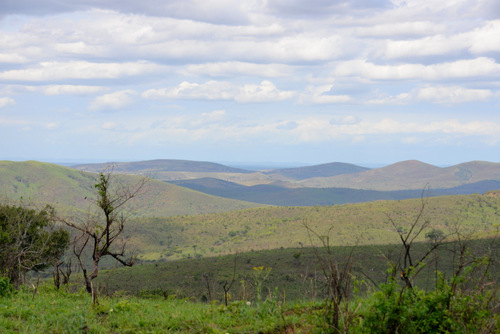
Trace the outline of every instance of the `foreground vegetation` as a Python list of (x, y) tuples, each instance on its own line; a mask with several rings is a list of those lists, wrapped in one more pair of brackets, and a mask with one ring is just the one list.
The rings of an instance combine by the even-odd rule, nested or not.
[[(98, 280), (101, 291), (105, 294), (125, 293), (138, 296), (159, 295), (173, 295), (198, 301), (223, 301), (223, 284), (232, 280), (234, 275), (234, 283), (229, 292), (233, 299), (256, 299), (254, 276), (255, 268), (262, 267), (272, 269), (261, 287), (266, 296), (277, 296), (288, 301), (317, 300), (323, 293), (324, 278), (321, 266), (312, 247), (302, 248), (288, 248), (241, 253), (234, 255), (155, 262), (143, 262), (130, 267), (115, 268), (104, 271)], [(388, 260), (396, 261), (404, 249), (399, 245), (368, 245), (364, 246), (331, 247), (336, 263), (345, 264), (350, 256), (353, 260), (352, 276), (357, 285), (356, 289), (363, 293), (389, 281)], [(458, 266), (459, 256), (454, 256), (459, 244), (451, 242), (442, 245), (415, 278), (415, 285), (427, 290), (432, 290), (436, 285), (436, 268), (447, 277), (452, 277)], [(480, 257), (488, 254), (497, 262), (500, 258), (500, 242), (492, 239), (469, 240), (468, 247), (469, 257)], [(431, 246), (427, 243), (416, 243), (413, 250), (414, 256), (422, 257)], [(500, 265), (490, 267), (490, 273), (496, 280), (500, 280)], [(320, 248), (320, 255), (326, 254), (326, 249)], [(75, 274), (75, 279), (81, 278)]]
[(118, 295), (100, 298), (100, 305), (91, 306), (90, 295), (82, 290), (70, 293), (66, 288), (57, 290), (51, 285), (23, 287), (18, 291), (9, 286), (8, 280), (0, 278), (0, 327), (3, 333), (168, 333), (172, 332), (193, 333), (435, 333), (494, 333), (500, 330), (499, 298), (488, 271), (490, 258), (476, 260), (469, 266), (447, 279), (441, 276), (435, 288), (427, 291), (414, 287), (410, 289), (391, 276), (389, 280), (363, 295), (356, 294), (341, 303), (337, 326), (332, 321), (332, 307), (328, 300), (290, 302), (277, 296), (251, 300), (236, 300), (226, 304), (215, 301), (208, 303), (193, 302), (190, 298), (179, 298), (174, 295), (141, 297)]

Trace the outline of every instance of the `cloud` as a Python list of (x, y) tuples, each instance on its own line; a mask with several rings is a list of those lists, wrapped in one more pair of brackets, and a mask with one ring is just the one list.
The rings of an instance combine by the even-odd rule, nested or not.
[(55, 130), (59, 128), (60, 124), (57, 122), (49, 122), (51, 123), (47, 123), (43, 126), (48, 130)]
[(289, 66), (282, 64), (260, 64), (244, 62), (233, 61), (229, 62), (223, 62), (188, 65), (185, 72), (189, 75), (207, 75), (213, 77), (230, 77), (243, 75), (250, 76), (277, 77), (282, 77), (290, 75), (294, 72)]
[[(427, 36), (430, 34), (441, 34), (446, 32), (446, 26), (443, 24), (437, 23), (430, 21), (408, 21), (404, 22), (394, 22), (358, 27), (354, 29), (354, 33), (358, 36), (365, 37), (387, 37), (392, 39), (413, 36)], [(394, 47), (395, 43), (390, 45)]]
[(383, 104), (402, 105), (423, 102), (448, 105), (452, 104), (476, 102), (486, 102), (496, 95), (491, 90), (485, 89), (473, 89), (456, 86), (428, 86), (426, 87), (417, 88), (408, 93), (402, 93), (395, 96), (384, 96), (369, 100), (367, 104)]
[[(493, 52), (500, 53), (500, 40), (498, 37), (500, 34), (500, 20), (496, 20), (487, 22), (481, 27), (475, 29), (467, 35), (470, 35), (468, 39), (470, 42), (469, 51), (475, 54), (481, 54)], [(500, 8), (500, 5), (497, 6)]]
[(358, 12), (366, 12), (373, 13), (374, 10), (380, 10), (390, 8), (393, 4), (389, 1), (384, 0), (380, 1), (360, 0), (310, 0), (306, 2), (299, 0), (273, 0), (268, 2), (268, 5), (271, 12), (277, 15), (287, 15), (295, 17), (318, 17), (330, 15), (351, 14)]
[(120, 126), (117, 123), (113, 122), (106, 122), (101, 125), (101, 129), (108, 130), (114, 130)]
[(217, 120), (223, 119), (226, 114), (226, 111), (224, 110), (215, 110), (215, 111), (208, 113), (203, 113), (201, 114), (202, 118), (207, 119), (212, 121)]
[(44, 94), (51, 96), (58, 95), (86, 95), (93, 94), (97, 93), (101, 91), (106, 88), (98, 86), (93, 86), (71, 85), (50, 85), (46, 86), (40, 87)]
[(26, 57), (15, 53), (0, 53), (0, 63), (14, 63), (12, 64), (19, 63), (25, 63), (29, 60)]
[(94, 111), (98, 110), (107, 109), (117, 109), (122, 108), (134, 102), (132, 96), (136, 95), (136, 92), (132, 90), (122, 90), (124, 91), (119, 91), (112, 93), (100, 96), (94, 99), (89, 108)]
[(497, 64), (493, 58), (480, 57), (475, 59), (441, 63), (429, 65), (417, 64), (379, 65), (363, 60), (354, 60), (339, 63), (334, 71), (334, 75), (343, 76), (359, 76), (367, 79), (380, 80), (408, 80), (412, 79), (433, 80), (439, 80), (459, 78), (490, 77), (496, 77), (500, 76), (500, 64)]
[(240, 88), (238, 94), (234, 98), (236, 102), (244, 103), (261, 102), (275, 102), (287, 100), (294, 96), (294, 92), (290, 91), (280, 91), (272, 82), (265, 80), (258, 84), (247, 84)]
[(1, 108), (5, 107), (9, 105), (13, 105), (15, 104), (15, 100), (9, 97), (1, 97), (0, 100), (0, 108)]
[(492, 97), (493, 93), (489, 90), (483, 89), (469, 89), (457, 86), (450, 86), (446, 87), (442, 86), (436, 87), (430, 87), (422, 88), (418, 90), (416, 96), (420, 100), (443, 104), (447, 104), (464, 103), (478, 101), (485, 101)]
[(38, 66), (25, 69), (13, 70), (8, 70), (0, 73), (0, 80), (27, 81), (49, 81), (69, 79), (115, 79), (123, 77), (151, 74), (165, 71), (165, 67), (144, 61), (121, 63), (93, 63), (85, 61), (77, 61), (59, 62), (55, 61), (53, 62), (41, 62)]
[(349, 124), (337, 124), (321, 118), (314, 117), (296, 121), (298, 125), (293, 131), (297, 139), (302, 142), (322, 142), (334, 139), (352, 137), (382, 135), (405, 135), (431, 134), (437, 136), (447, 135), (466, 136), (481, 136), (500, 140), (500, 123), (482, 121), (462, 122), (454, 119), (432, 122), (404, 122), (388, 118), (373, 122), (365, 121), (361, 121)]
[(146, 91), (141, 95), (145, 98), (189, 99), (212, 100), (233, 100), (240, 103), (269, 102), (283, 101), (291, 98), (295, 93), (291, 91), (280, 91), (274, 84), (269, 81), (265, 80), (258, 84), (246, 84), (241, 86), (225, 81), (221, 82), (212, 80), (202, 84), (192, 83), (185, 81), (176, 87), (165, 89), (154, 89)]
[(305, 93), (301, 94), (299, 99), (300, 103), (309, 104), (325, 104), (348, 103), (354, 101), (350, 96), (346, 95), (339, 95), (331, 93), (334, 86), (332, 83), (327, 85), (317, 86), (308, 86)]

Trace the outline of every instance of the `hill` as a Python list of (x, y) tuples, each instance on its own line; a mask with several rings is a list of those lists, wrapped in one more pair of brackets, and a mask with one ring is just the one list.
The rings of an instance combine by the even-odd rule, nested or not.
[(358, 173), (369, 170), (369, 168), (362, 167), (347, 163), (333, 162), (335, 163), (330, 163), (311, 166), (293, 168), (277, 169), (262, 172), (267, 175), (268, 175), (277, 180), (302, 180), (317, 177), (328, 177), (347, 174)]
[[(0, 161), (0, 186), (4, 200), (17, 200), (21, 198), (41, 204), (52, 204), (58, 211), (67, 212), (72, 212), (86, 209), (89, 204), (85, 197), (92, 197), (97, 174), (77, 170), (52, 164), (33, 161), (20, 162)], [(221, 198), (205, 194), (152, 179), (147, 184), (143, 195), (136, 198), (130, 207), (135, 210), (134, 214), (146, 216), (162, 216), (219, 212), (241, 209), (260, 206), (256, 204)], [(134, 184), (140, 176), (132, 175), (120, 175), (121, 181), (127, 184)]]
[[(416, 190), (405, 190), (383, 191), (343, 188), (314, 188), (310, 187), (292, 188), (275, 184), (248, 186), (213, 178), (196, 179), (173, 181), (168, 181), (170, 183), (205, 193), (221, 197), (246, 201), (264, 204), (284, 206), (304, 206), (329, 205), (366, 202), (380, 200), (398, 200), (414, 198), (419, 198), (422, 194), (422, 189)], [(434, 197), (436, 196), (466, 194), (481, 193), (494, 189), (500, 189), (500, 181), (481, 181), (446, 189), (432, 189), (425, 195)]]
[[(255, 171), (250, 171), (212, 163), (178, 160), (153, 160), (146, 161), (115, 164), (115, 170), (120, 173), (148, 175), (157, 179), (169, 182), (211, 178), (247, 186), (271, 185), (286, 188), (343, 188), (363, 190), (383, 191), (415, 190), (420, 191), (428, 186), (432, 189), (446, 189), (457, 188), (447, 193), (453, 193), (462, 186), (482, 182), (483, 187), (490, 181), (500, 181), (500, 163), (474, 161), (443, 168), (413, 160), (399, 162), (385, 167), (370, 169), (351, 164), (335, 162), (313, 166)], [(75, 166), (79, 170), (97, 171), (102, 170), (107, 164), (90, 164)], [(263, 187), (261, 193), (267, 189), (274, 193), (279, 188), (271, 187)], [(400, 197), (388, 196), (381, 194), (381, 199)], [(303, 196), (309, 196), (312, 191), (306, 190)], [(291, 202), (286, 205), (296, 205), (297, 203)], [(206, 189), (210, 188), (204, 180)], [(214, 193), (208, 189), (206, 193)], [(488, 189), (481, 188), (481, 190), (494, 190)], [(350, 200), (345, 202), (354, 202)]]
[[(385, 201), (329, 206), (299, 207), (277, 207), (259, 208), (192, 216), (154, 217), (132, 220), (127, 233), (130, 242), (140, 251), (139, 258), (151, 260), (214, 256), (254, 250), (300, 247), (309, 243), (305, 223), (322, 235), (327, 235), (330, 228), (330, 240), (332, 245), (339, 246), (352, 245), (387, 244), (400, 242), (398, 235), (387, 217), (391, 217), (403, 229), (413, 222), (421, 207), (421, 198), (397, 201)], [(429, 219), (433, 228), (439, 229), (446, 233), (455, 229), (458, 224), (464, 234), (473, 231), (479, 236), (489, 236), (497, 233), (496, 229), (500, 224), (500, 197), (490, 193), (483, 195), (478, 194), (435, 197), (425, 199), (427, 203), (423, 219)], [(420, 240), (425, 240), (423, 234)]]
[(373, 169), (358, 173), (327, 177), (317, 177), (304, 180), (298, 182), (305, 187), (342, 187), (358, 189), (377, 190), (385, 191), (392, 190), (423, 189), (428, 185), (434, 189), (451, 188), (473, 183), (490, 180), (500, 181), (500, 163), (483, 162), (475, 161), (461, 164), (444, 168), (438, 167), (413, 160), (409, 160), (393, 164), (385, 167)]
[(110, 165), (113, 166), (116, 172), (124, 172), (140, 174), (154, 172), (190, 172), (197, 173), (201, 172), (216, 173), (252, 173), (254, 172), (238, 168), (235, 168), (211, 162), (203, 162), (184, 160), (162, 159), (133, 162), (116, 162), (92, 164), (85, 164), (73, 166), (75, 169), (93, 172), (99, 172)]

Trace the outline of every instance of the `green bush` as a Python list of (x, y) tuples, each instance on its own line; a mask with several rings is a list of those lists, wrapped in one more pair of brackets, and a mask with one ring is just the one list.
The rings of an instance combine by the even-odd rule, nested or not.
[(370, 306), (363, 318), (363, 332), (370, 333), (474, 333), (483, 331), (498, 329), (499, 315), (494, 312), (490, 302), (493, 298), (491, 294), (496, 292), (462, 290), (451, 282), (451, 284), (441, 278), (439, 285), (433, 291), (426, 291), (416, 288), (400, 287), (394, 279), (387, 284), (381, 285), (380, 290), (371, 295)]
[(14, 294), (15, 292), (15, 290), (8, 277), (0, 277), (0, 297), (8, 297)]

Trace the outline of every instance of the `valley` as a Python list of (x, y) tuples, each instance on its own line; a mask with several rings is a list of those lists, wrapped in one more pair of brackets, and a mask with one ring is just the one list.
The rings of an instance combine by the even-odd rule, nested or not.
[[(38, 208), (49, 203), (63, 219), (84, 221), (96, 192), (99, 172), (112, 170), (113, 180), (121, 185), (131, 185), (147, 176), (147, 181), (139, 195), (128, 203), (126, 209), (127, 220), (122, 242), (137, 260), (133, 267), (123, 267), (109, 258), (99, 263), (101, 271), (95, 283), (103, 302), (85, 312), (85, 321), (94, 328), (107, 328), (100, 319), (111, 319), (121, 312), (125, 318), (116, 318), (116, 327), (128, 324), (134, 310), (146, 312), (151, 325), (169, 329), (171, 324), (152, 319), (156, 307), (180, 309), (177, 301), (189, 302), (178, 328), (205, 328), (206, 321), (186, 320), (195, 308), (204, 316), (217, 313), (221, 317), (239, 314), (241, 306), (246, 305), (251, 328), (262, 328), (260, 312), (265, 312), (274, 329), (283, 321), (307, 332), (310, 326), (325, 327), (322, 312), (332, 312), (323, 300), (329, 293), (324, 283), (337, 275), (347, 275), (345, 298), (352, 292), (362, 309), (350, 310), (360, 319), (372, 315), (377, 298), (388, 292), (384, 288), (392, 285), (411, 306), (414, 298), (396, 277), (411, 273), (411, 282), (430, 298), (439, 291), (439, 284), (454, 284), (454, 279), (462, 280), (461, 291), (469, 291), (466, 283), (481, 279), (489, 286), (499, 281), (500, 179), (500, 163), (472, 162), (444, 168), (408, 161), (376, 169), (369, 169), (349, 164), (335, 163), (316, 166), (258, 171), (249, 171), (206, 162), (159, 160), (133, 163), (83, 165), (68, 167), (34, 161), (18, 162), (0, 161), (0, 186), (2, 203), (23, 203)], [(69, 305), (76, 297), (85, 299), (89, 295), (81, 293), (82, 279), (80, 270), (67, 253), (62, 262), (74, 273), (68, 286), (52, 298), (51, 271), (37, 273), (45, 278), (37, 313), (46, 314), (42, 298), (50, 298)], [(10, 314), (0, 308), (0, 320), (7, 326), (21, 326), (11, 315), (26, 312), (24, 305), (35, 298), (36, 290), (31, 298), (24, 290), (6, 304)], [(426, 259), (409, 268), (404, 262), (410, 248), (412, 257)], [(495, 315), (481, 313), (487, 327), (491, 325)], [(133, 320), (130, 326), (136, 330), (143, 322)], [(90, 265), (90, 254), (84, 253), (86, 266)], [(485, 292), (478, 290), (473, 298), (481, 298)], [(484, 304), (480, 310), (491, 310), (491, 304)], [(49, 326), (45, 321), (28, 326)], [(289, 316), (278, 315), (283, 306)], [(224, 320), (210, 320), (224, 327)], [(300, 314), (308, 320), (294, 320)], [(441, 283), (438, 272), (445, 278)]]

